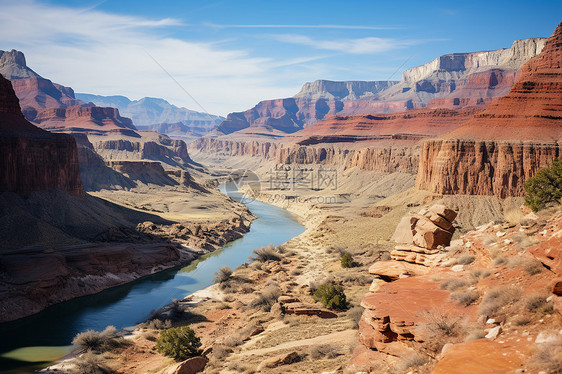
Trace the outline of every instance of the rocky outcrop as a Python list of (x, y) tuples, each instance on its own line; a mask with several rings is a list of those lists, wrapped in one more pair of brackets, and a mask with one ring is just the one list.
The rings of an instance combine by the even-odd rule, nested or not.
[(0, 76), (0, 148), (3, 156), (0, 162), (0, 192), (14, 192), (23, 196), (28, 196), (32, 191), (47, 190), (63, 190), (75, 196), (84, 196), (84, 193), (80, 176), (76, 143), (71, 136), (59, 134), (53, 134), (35, 127), (25, 119), (21, 112), (18, 100), (9, 81)]
[[(357, 149), (350, 149), (343, 145), (331, 145), (325, 144), (313, 145), (287, 144), (264, 141), (242, 141), (208, 138), (203, 138), (195, 141), (189, 145), (195, 150), (221, 158), (243, 156), (258, 157), (284, 164), (323, 164), (338, 167), (350, 168), (357, 167), (363, 170), (391, 172), (401, 172), (414, 174), (417, 168), (419, 148), (406, 146), (379, 146), (375, 145)], [(392, 137), (382, 138), (392, 140)], [(321, 142), (327, 142), (324, 138)]]
[(182, 140), (178, 140), (172, 139), (164, 135), (151, 132), (141, 132), (141, 136), (124, 136), (120, 137), (112, 136), (103, 136), (89, 135), (94, 151), (102, 157), (105, 161), (120, 160), (150, 160), (159, 161), (166, 165), (175, 167), (184, 166), (192, 162), (188, 152), (186, 143)]
[(541, 168), (548, 167), (560, 153), (559, 142), (562, 136), (562, 23), (547, 41), (540, 55), (527, 62), (521, 70), (520, 75), (509, 94), (498, 101), (473, 119), (440, 140), (432, 140), (425, 142), (420, 161), (419, 173), (416, 184), (418, 188), (446, 194), (472, 194), (505, 196), (521, 196), (523, 192), (523, 182), (537, 173)]
[(11, 51), (4, 51), (0, 50), (0, 74), (6, 79), (10, 80), (26, 78), (36, 78), (40, 76), (26, 65), (26, 60), (24, 54), (20, 51), (12, 49)]
[(299, 93), (294, 96), (296, 98), (322, 99), (348, 101), (355, 100), (376, 98), (379, 92), (399, 82), (395, 81), (338, 81), (318, 80), (313, 82), (308, 82), (304, 84)]
[(108, 132), (113, 133), (120, 133), (126, 135), (139, 137), (136, 128), (131, 120), (120, 116), (118, 109), (106, 107), (87, 107), (71, 106), (64, 108), (50, 108), (39, 111), (35, 117), (34, 121), (42, 128), (53, 131), (82, 132), (96, 134), (100, 135)]
[(138, 100), (132, 100), (123, 96), (103, 96), (80, 93), (77, 93), (77, 98), (85, 102), (92, 103), (98, 106), (117, 108), (123, 116), (131, 118), (139, 130), (146, 130), (159, 132), (170, 136), (187, 137), (191, 136), (196, 137), (204, 135), (218, 126), (225, 119), (223, 117), (201, 112), (191, 110), (171, 104), (164, 99), (145, 97)]

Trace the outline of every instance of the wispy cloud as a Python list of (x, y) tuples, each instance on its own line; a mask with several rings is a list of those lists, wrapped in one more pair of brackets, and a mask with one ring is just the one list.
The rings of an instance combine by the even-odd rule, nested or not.
[(327, 24), (307, 25), (303, 24), (299, 25), (291, 24), (223, 24), (205, 23), (206, 26), (218, 28), (258, 28), (281, 29), (332, 29), (355, 30), (395, 30), (402, 29), (405, 27), (397, 26), (382, 26), (360, 25), (349, 25)]
[[(58, 83), (71, 86), (78, 92), (88, 92), (107, 95), (122, 94), (135, 99), (144, 96), (165, 97), (176, 104), (197, 109), (195, 105), (145, 52), (148, 52), (211, 113), (225, 114), (234, 109), (244, 109), (251, 106), (264, 97), (287, 96), (293, 95), (299, 87), (289, 87), (273, 80), (273, 70), (297, 63), (293, 58), (275, 60), (271, 58), (253, 56), (246, 49), (226, 48), (220, 43), (207, 43), (168, 37), (170, 29), (183, 24), (180, 20), (170, 18), (154, 19), (106, 13), (93, 8), (74, 8), (52, 5), (31, 0), (12, 1), (0, 0), (0, 49), (20, 49), (26, 54), (28, 64), (40, 74)], [(309, 60), (319, 59), (312, 56)]]
[(290, 34), (283, 34), (281, 35), (271, 35), (271, 38), (282, 42), (301, 45), (323, 50), (327, 50), (353, 54), (370, 54), (381, 53), (420, 43), (420, 41), (406, 40), (400, 40), (389, 38), (370, 37), (350, 39), (321, 40), (312, 38), (304, 35)]

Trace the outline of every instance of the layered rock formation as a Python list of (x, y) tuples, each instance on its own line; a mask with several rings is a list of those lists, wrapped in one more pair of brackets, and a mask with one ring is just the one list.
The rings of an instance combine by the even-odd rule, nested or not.
[(424, 144), (417, 181), (418, 188), (446, 194), (473, 194), (505, 196), (521, 196), (523, 192), (523, 182), (542, 168), (550, 166), (553, 159), (560, 156), (559, 141), (562, 135), (562, 23), (547, 41), (541, 53), (524, 65), (517, 80), (509, 94), (465, 124), (441, 139), (428, 141)]
[(33, 121), (43, 128), (51, 131), (84, 132), (89, 134), (98, 135), (109, 133), (120, 133), (126, 135), (140, 137), (140, 135), (136, 132), (136, 128), (131, 120), (120, 116), (118, 109), (106, 107), (97, 107), (93, 106), (87, 107), (72, 106), (65, 108), (50, 108), (39, 111)]
[(65, 191), (75, 196), (84, 196), (84, 193), (80, 176), (77, 149), (74, 139), (68, 135), (50, 133), (34, 126), (26, 120), (21, 112), (18, 100), (9, 81), (0, 76), (0, 142), (1, 152), (3, 156), (0, 163), (0, 192), (14, 192), (23, 196), (28, 196), (32, 191), (47, 190), (60, 190)]
[(527, 61), (540, 53), (545, 42), (545, 38), (535, 38), (515, 41), (511, 48), (505, 48), (493, 51), (466, 53), (457, 53), (441, 56), (427, 64), (406, 70), (400, 82), (390, 81), (358, 81), (338, 82), (322, 80), (306, 83), (298, 94), (291, 98), (262, 101), (250, 110), (228, 114), (227, 118), (218, 128), (219, 133), (228, 134), (252, 127), (254, 133), (277, 131), (284, 133), (291, 133), (315, 123), (331, 115), (337, 114), (341, 115), (396, 112), (424, 107), (429, 104), (433, 107), (458, 108), (473, 106), (484, 107), (492, 102), (492, 98), (505, 95), (511, 88), (517, 71)]
[(132, 100), (123, 96), (103, 96), (80, 93), (77, 93), (77, 98), (85, 102), (92, 103), (98, 106), (118, 108), (121, 114), (131, 118), (139, 130), (145, 130), (154, 131), (176, 137), (199, 137), (216, 128), (224, 119), (223, 117), (195, 111), (173, 105), (162, 99), (146, 97), (138, 100)]

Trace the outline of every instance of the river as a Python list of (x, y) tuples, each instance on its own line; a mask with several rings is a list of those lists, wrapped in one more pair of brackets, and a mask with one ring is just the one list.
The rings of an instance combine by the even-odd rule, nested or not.
[[(228, 244), (224, 248), (207, 255), (185, 267), (172, 269), (148, 276), (127, 284), (109, 289), (94, 295), (85, 296), (55, 305), (38, 314), (13, 322), (0, 325), (0, 373), (32, 373), (69, 353), (71, 349), (70, 343), (76, 334), (89, 329), (100, 331), (108, 325), (114, 325), (119, 329), (132, 326), (146, 319), (152, 311), (170, 303), (173, 298), (181, 298), (211, 285), (216, 271), (223, 266), (234, 268), (248, 261), (253, 249), (270, 244), (279, 245), (302, 233), (304, 229), (290, 213), (283, 209), (257, 201), (250, 201), (247, 206), (257, 218), (253, 221), (250, 231), (241, 238)], [(241, 194), (229, 192), (230, 197), (241, 200)]]

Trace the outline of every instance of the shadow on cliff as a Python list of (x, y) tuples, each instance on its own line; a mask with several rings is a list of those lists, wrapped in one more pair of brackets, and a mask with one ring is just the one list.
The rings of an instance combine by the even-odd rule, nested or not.
[(13, 249), (39, 245), (47, 247), (58, 247), (101, 240), (103, 234), (113, 231), (124, 237), (116, 241), (145, 241), (152, 238), (141, 237), (136, 230), (136, 225), (142, 222), (149, 221), (159, 224), (170, 224), (175, 223), (152, 214), (136, 211), (87, 194), (85, 198), (74, 197), (62, 191), (33, 191), (28, 198), (24, 198), (14, 193), (8, 192), (0, 193), (0, 223), (4, 229), (0, 231), (0, 250)]

